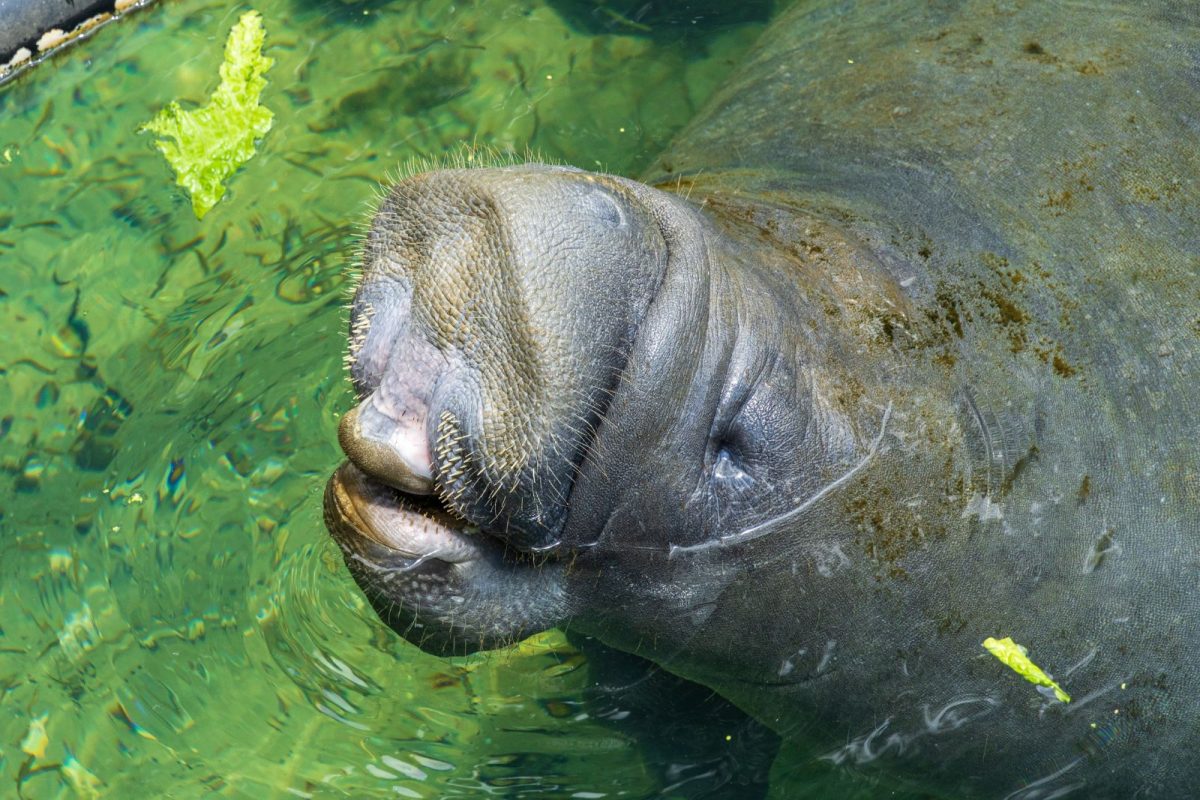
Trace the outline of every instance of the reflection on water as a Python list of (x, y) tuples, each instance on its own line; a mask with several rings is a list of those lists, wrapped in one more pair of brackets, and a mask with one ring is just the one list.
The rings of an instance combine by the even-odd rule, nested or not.
[(553, 797), (700, 796), (774, 745), (740, 741), (758, 735), (730, 720), (726, 741), (694, 748), (725, 759), (699, 765), (645, 748), (618, 723), (653, 713), (621, 706), (622, 693), (595, 688), (584, 658), (556, 632), (508, 652), (451, 663), (424, 656), (381, 625), (351, 582), (319, 519), (322, 484), (336, 462), (336, 416), (351, 402), (341, 366), (347, 276), (357, 228), (384, 173), (412, 157), (438, 156), (467, 141), (630, 174), (662, 147), (757, 34), (760, 24), (645, 32), (646, 22), (611, 17), (597, 34), (540, 2), (261, 2), (274, 67), (264, 100), (277, 114), (274, 128), (218, 206), (199, 224), (166, 165), (136, 128), (171, 98), (202, 101), (215, 83), (224, 36), (243, 9), (212, 0), (182, 0), (149, 10), (30, 74), (0, 93), (0, 467), (0, 794), (26, 797), (428, 797), (536, 794)]

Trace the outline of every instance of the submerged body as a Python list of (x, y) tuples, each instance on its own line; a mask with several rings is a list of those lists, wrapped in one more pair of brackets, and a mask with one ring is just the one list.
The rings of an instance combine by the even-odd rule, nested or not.
[[(395, 187), (373, 224), (351, 325), (352, 374), (362, 403), (341, 426), (350, 463), (329, 484), (326, 516), (357, 579), (393, 626), (424, 646), (450, 652), (494, 645), (543, 627), (566, 623), (714, 689), (781, 733), (794, 757), (877, 770), (951, 797), (1193, 797), (1200, 782), (1190, 747), (1200, 715), (1200, 670), (1192, 653), (1200, 559), (1200, 418), (1193, 376), (1200, 374), (1200, 71), (1200, 15), (1181, 4), (820, 3), (801, 3), (771, 27), (755, 54), (649, 174), (647, 184), (540, 165), (416, 175)], [(1028, 681), (981, 646), (1012, 637), (1063, 694)]]

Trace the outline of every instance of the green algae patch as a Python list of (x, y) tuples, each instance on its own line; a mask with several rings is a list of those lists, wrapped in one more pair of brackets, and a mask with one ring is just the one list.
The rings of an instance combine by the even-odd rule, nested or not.
[(261, 53), (265, 35), (261, 15), (251, 10), (242, 15), (229, 34), (220, 71), (221, 82), (207, 104), (193, 111), (184, 111), (177, 102), (172, 102), (138, 130), (158, 134), (156, 145), (175, 171), (178, 184), (189, 192), (197, 219), (201, 219), (225, 194), (225, 181), (255, 154), (255, 141), (265, 135), (272, 126), (273, 113), (258, 101), (266, 83), (265, 74), (274, 62)]
[(1052, 689), (1055, 696), (1060, 702), (1067, 703), (1071, 701), (1070, 695), (1065, 691), (1029, 658), (1027, 649), (1016, 643), (1009, 637), (999, 640), (989, 636), (982, 644), (991, 654), (1031, 683)]

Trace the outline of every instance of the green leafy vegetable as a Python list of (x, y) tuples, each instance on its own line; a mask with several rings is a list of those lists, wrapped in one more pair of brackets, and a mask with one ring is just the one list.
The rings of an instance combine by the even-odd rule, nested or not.
[(195, 214), (199, 220), (220, 200), (225, 191), (224, 181), (255, 154), (255, 140), (264, 136), (272, 125), (273, 113), (258, 102), (266, 83), (265, 72), (275, 63), (261, 54), (264, 37), (262, 20), (258, 12), (250, 11), (242, 15), (230, 33), (225, 48), (224, 61), (220, 68), (221, 82), (208, 104), (193, 111), (184, 111), (173, 101), (140, 129), (166, 138), (156, 140), (156, 146), (175, 170), (178, 184), (190, 193)]
[(1014, 642), (1010, 636), (999, 640), (989, 636), (981, 645), (1003, 663), (1033, 684), (1047, 687), (1052, 690), (1057, 700), (1068, 704), (1071, 700), (1070, 695), (1064, 690), (1030, 659), (1026, 648)]

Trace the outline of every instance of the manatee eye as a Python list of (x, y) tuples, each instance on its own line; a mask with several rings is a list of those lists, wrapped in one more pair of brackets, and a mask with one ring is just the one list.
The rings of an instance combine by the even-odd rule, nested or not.
[(738, 463), (734, 455), (728, 447), (721, 447), (717, 454), (713, 469), (713, 474), (715, 478), (723, 480), (733, 479), (745, 475), (744, 471)]
[(748, 488), (754, 484), (754, 478), (745, 470), (736, 450), (728, 445), (723, 445), (717, 452), (712, 469), (713, 480), (737, 490)]

